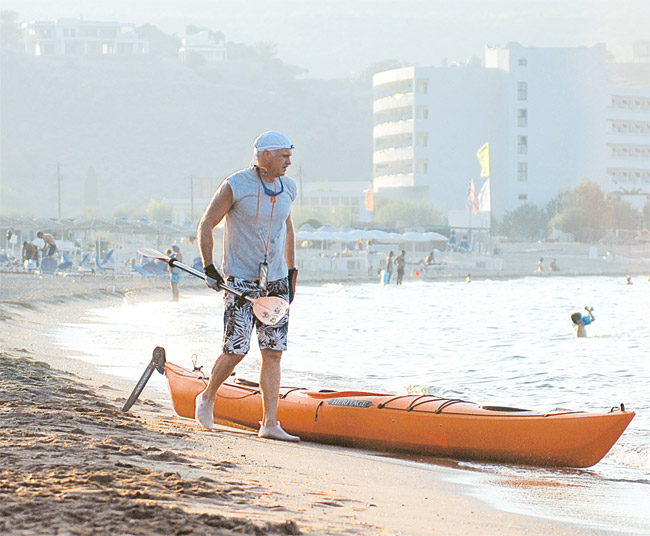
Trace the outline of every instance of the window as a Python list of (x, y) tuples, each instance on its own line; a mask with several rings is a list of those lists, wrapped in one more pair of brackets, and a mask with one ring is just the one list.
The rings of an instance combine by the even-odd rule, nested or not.
[(426, 79), (417, 79), (416, 84), (416, 91), (417, 93), (426, 94), (428, 93), (428, 80)]
[(416, 119), (423, 120), (427, 120), (428, 118), (428, 106), (417, 106), (416, 109)]
[(526, 101), (527, 99), (527, 82), (518, 82), (517, 85), (517, 100), (522, 101)]
[(518, 63), (519, 66), (527, 66), (527, 58), (519, 58)]
[(518, 162), (517, 165), (517, 180), (521, 182), (527, 182), (527, 173), (528, 171), (527, 162)]
[(527, 200), (527, 194), (519, 194), (518, 196), (518, 200), (523, 201)]
[(424, 147), (428, 146), (428, 134), (426, 133), (418, 132), (420, 133), (416, 133), (416, 145)]
[(428, 160), (426, 159), (418, 159), (416, 162), (416, 173), (423, 174), (427, 174), (428, 172)]
[(518, 136), (518, 154), (527, 154), (527, 136)]
[(528, 126), (527, 121), (527, 109), (518, 109), (518, 127), (526, 127)]

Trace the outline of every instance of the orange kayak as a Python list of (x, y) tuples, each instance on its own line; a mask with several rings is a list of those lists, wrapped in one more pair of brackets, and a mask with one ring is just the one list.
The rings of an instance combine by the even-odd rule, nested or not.
[[(448, 399), (426, 395), (396, 395), (351, 391), (311, 391), (306, 389), (285, 387), (281, 389), (277, 418), (287, 432), (300, 436), (303, 440), (385, 451), (393, 451), (459, 459), (493, 461), (544, 466), (588, 467), (594, 465), (605, 456), (629, 424), (636, 413), (618, 407), (602, 413), (572, 412), (568, 411), (545, 413), (515, 408), (481, 405), (458, 399)], [(219, 391), (214, 407), (215, 423), (234, 424), (257, 430), (262, 416), (261, 392), (257, 383), (239, 379), (224, 382)], [(194, 418), (195, 398), (207, 386), (207, 378), (199, 371), (191, 371), (165, 361), (163, 349), (161, 362), (157, 368), (166, 375), (174, 409), (181, 417)]]

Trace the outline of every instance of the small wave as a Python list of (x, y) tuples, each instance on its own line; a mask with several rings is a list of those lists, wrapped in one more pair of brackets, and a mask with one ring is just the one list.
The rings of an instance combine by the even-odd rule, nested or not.
[(650, 449), (646, 446), (627, 444), (623, 444), (619, 445), (615, 445), (610, 452), (607, 457), (611, 459), (615, 463), (629, 467), (635, 468), (650, 469)]

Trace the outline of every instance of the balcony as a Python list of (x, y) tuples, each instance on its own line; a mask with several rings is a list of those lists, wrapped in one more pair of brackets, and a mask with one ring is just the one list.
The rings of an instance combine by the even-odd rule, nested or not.
[(386, 188), (407, 187), (411, 187), (415, 186), (414, 175), (413, 173), (405, 173), (401, 174), (393, 174), (389, 175), (375, 176), (373, 182), (376, 188)]
[(408, 120), (398, 121), (378, 124), (373, 129), (373, 137), (375, 138), (396, 135), (412, 133), (414, 132), (414, 122), (413, 118)]
[(375, 151), (373, 154), (373, 163), (384, 163), (400, 161), (412, 161), (414, 156), (414, 151), (412, 146), (408, 147), (398, 148), (392, 148)]
[(412, 108), (414, 101), (414, 97), (413, 93), (397, 93), (393, 95), (375, 100), (373, 104), (373, 112), (376, 113), (388, 110), (394, 110), (402, 108)]

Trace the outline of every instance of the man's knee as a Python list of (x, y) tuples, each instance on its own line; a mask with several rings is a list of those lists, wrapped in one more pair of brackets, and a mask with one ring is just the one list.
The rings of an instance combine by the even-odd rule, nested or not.
[(234, 366), (241, 362), (245, 356), (245, 354), (237, 354), (223, 353), (219, 358)]
[(265, 359), (276, 360), (280, 360), (283, 352), (281, 350), (263, 349), (262, 351), (261, 349), (262, 358)]

